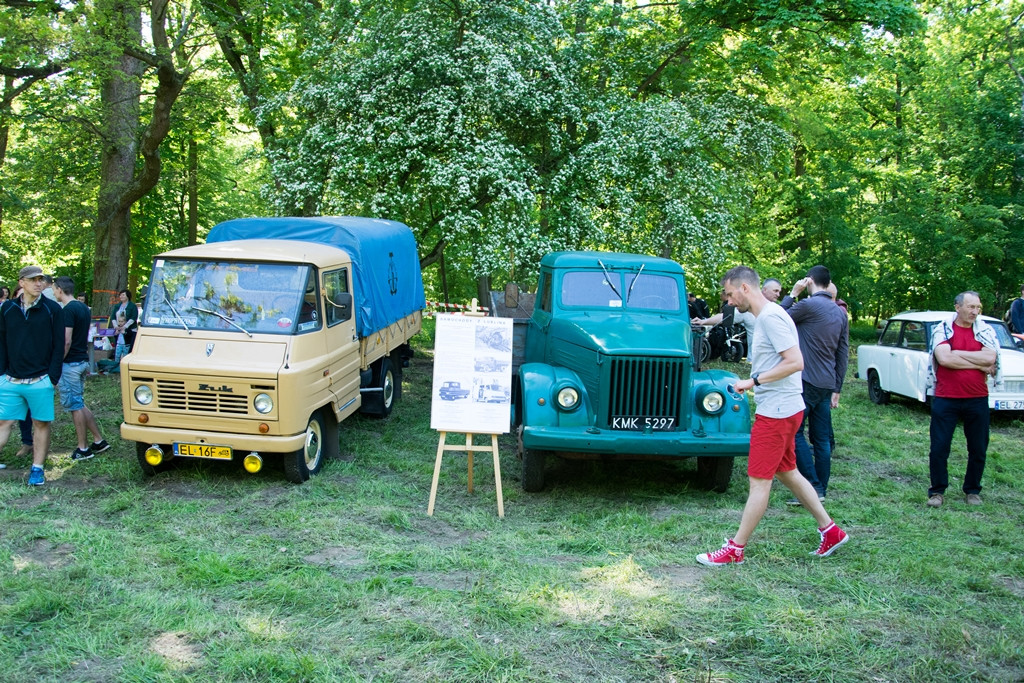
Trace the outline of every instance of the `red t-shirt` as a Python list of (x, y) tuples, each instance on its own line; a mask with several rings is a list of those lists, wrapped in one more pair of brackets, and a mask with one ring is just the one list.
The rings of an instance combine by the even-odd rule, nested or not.
[[(947, 398), (976, 398), (988, 396), (987, 375), (984, 371), (975, 369), (952, 369), (935, 362), (936, 387), (935, 392), (936, 396)], [(951, 326), (953, 330), (952, 338), (941, 343), (950, 345), (953, 350), (972, 351), (980, 351), (985, 347), (975, 338), (972, 327), (965, 328), (953, 322)]]

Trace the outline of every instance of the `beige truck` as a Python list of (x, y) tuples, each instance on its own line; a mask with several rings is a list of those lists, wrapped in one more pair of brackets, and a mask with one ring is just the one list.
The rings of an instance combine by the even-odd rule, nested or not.
[(138, 461), (144, 473), (152, 476), (182, 458), (240, 462), (248, 472), (259, 472), (269, 458), (281, 460), (287, 479), (299, 484), (320, 470), (325, 459), (339, 455), (339, 423), (357, 411), (386, 418), (401, 395), (402, 370), (412, 353), (408, 340), (421, 329), (424, 294), (415, 239), (407, 226), (393, 221), (351, 217), (247, 218), (220, 224), (212, 230), (206, 244), (179, 249), (156, 256), (134, 348), (120, 363), (124, 415), (121, 438), (136, 442)]

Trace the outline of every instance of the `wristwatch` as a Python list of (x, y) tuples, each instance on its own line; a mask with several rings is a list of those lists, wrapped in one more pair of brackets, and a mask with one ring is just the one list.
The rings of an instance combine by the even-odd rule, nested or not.
[(761, 385), (758, 378), (760, 373), (756, 373), (752, 374), (751, 379), (753, 380), (754, 386), (760, 387)]

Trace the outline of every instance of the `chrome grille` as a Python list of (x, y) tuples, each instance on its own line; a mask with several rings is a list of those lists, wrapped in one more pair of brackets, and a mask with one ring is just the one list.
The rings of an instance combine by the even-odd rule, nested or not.
[(682, 402), (688, 399), (686, 372), (691, 359), (635, 358), (612, 358), (611, 363), (607, 420), (615, 416), (674, 417), (678, 426), (683, 420)]
[(1024, 380), (1005, 380), (1000, 392), (1011, 393), (1024, 393)]
[(249, 403), (248, 396), (224, 392), (188, 390), (183, 380), (159, 379), (156, 383), (156, 404), (159, 409), (188, 412), (213, 413), (236, 415), (247, 415)]

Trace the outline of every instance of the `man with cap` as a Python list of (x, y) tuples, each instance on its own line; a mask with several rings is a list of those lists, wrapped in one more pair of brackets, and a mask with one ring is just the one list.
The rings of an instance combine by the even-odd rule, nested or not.
[(59, 304), (41, 295), (47, 281), (40, 266), (25, 266), (19, 273), (19, 284), (23, 289), (21, 296), (0, 305), (0, 451), (6, 445), (14, 424), (31, 410), (33, 425), (33, 462), (28, 481), (29, 485), (37, 486), (45, 484), (44, 465), (49, 448), (51, 424), (54, 418), (54, 388), (61, 377), (65, 335), (63, 312)]

